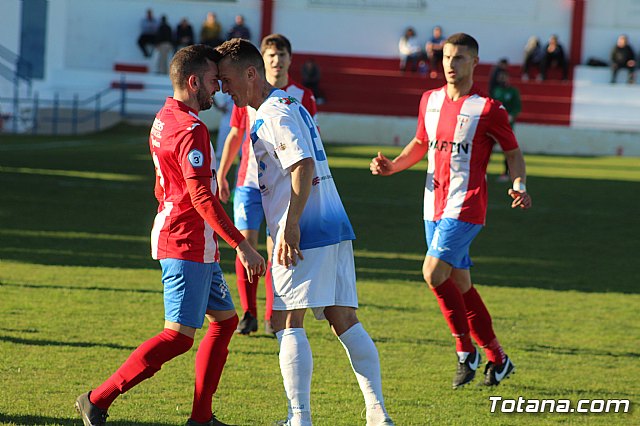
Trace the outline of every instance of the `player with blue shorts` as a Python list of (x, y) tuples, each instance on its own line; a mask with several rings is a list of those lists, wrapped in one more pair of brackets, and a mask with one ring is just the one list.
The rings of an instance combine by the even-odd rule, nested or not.
[(424, 93), (421, 100), (415, 137), (393, 161), (380, 154), (371, 160), (370, 169), (373, 174), (385, 176), (407, 169), (428, 155), (428, 164), (424, 195), (424, 219), (428, 248), (423, 265), (423, 277), (433, 292), (455, 340), (458, 362), (452, 385), (456, 389), (474, 380), (481, 358), (471, 338), (483, 349), (488, 359), (485, 369), (484, 385), (497, 386), (515, 370), (515, 366), (503, 350), (494, 332), (491, 316), (477, 290), (471, 281), (469, 247), (485, 223), (487, 207), (487, 193), (486, 174), (490, 156), (495, 143), (499, 144), (505, 154), (513, 184), (507, 193), (512, 199), (512, 208), (531, 208), (531, 199), (526, 190), (526, 172), (525, 161), (509, 122), (508, 115), (503, 105), (485, 95), (473, 85), (473, 71), (479, 60), (477, 40), (467, 34), (459, 33), (447, 38), (443, 48), (443, 64), (446, 80), (445, 86)]
[(198, 346), (195, 364), (195, 383), (191, 414), (187, 426), (225, 426), (212, 414), (212, 398), (217, 388), (228, 353), (228, 345), (238, 323), (238, 318), (219, 264), (217, 234), (235, 249), (242, 264), (250, 274), (264, 274), (265, 262), (234, 226), (215, 195), (217, 191), (215, 176), (216, 162), (207, 127), (198, 116), (198, 112), (212, 107), (214, 93), (219, 90), (215, 50), (205, 45), (192, 45), (179, 50), (171, 61), (171, 79), (174, 92), (157, 114), (150, 131), (149, 146), (156, 173), (155, 194), (159, 204), (151, 235), (151, 255), (161, 264), (164, 289), (165, 323), (163, 331), (139, 346), (110, 378), (96, 388), (79, 396), (75, 405), (85, 426), (102, 426), (106, 424), (107, 411), (116, 398), (159, 371), (163, 364), (191, 349), (197, 329), (202, 328), (206, 317), (210, 326)]

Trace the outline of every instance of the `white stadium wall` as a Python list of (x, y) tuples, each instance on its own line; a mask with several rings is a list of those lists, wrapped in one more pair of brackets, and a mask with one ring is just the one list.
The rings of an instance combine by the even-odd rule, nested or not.
[(619, 34), (625, 34), (629, 36), (630, 44), (638, 54), (640, 50), (640, 0), (592, 0), (587, 2), (583, 48), (582, 64), (592, 57), (608, 61), (611, 50), (614, 45)]
[[(414, 27), (419, 39), (426, 43), (434, 26), (441, 25), (446, 36), (458, 32), (467, 32), (478, 39), (480, 46), (480, 56), (482, 62), (494, 62), (506, 56), (512, 63), (521, 63), (524, 45), (531, 34), (546, 39), (553, 34), (558, 34), (561, 40), (568, 44), (571, 16), (570, 2), (561, 0), (427, 0), (425, 9), (372, 7), (366, 8), (345, 5), (340, 7), (321, 5), (322, 1), (288, 0), (275, 2), (273, 29), (290, 37), (296, 51), (350, 56), (397, 57), (398, 41), (408, 26)], [(360, 2), (348, 1), (328, 1), (324, 3), (347, 4)]]
[[(461, 31), (474, 35), (479, 40), (481, 61), (487, 63), (506, 57), (513, 64), (521, 63), (523, 46), (530, 35), (536, 35), (544, 40), (555, 33), (568, 51), (571, 45), (572, 0), (274, 0), (271, 31), (284, 33), (291, 39), (295, 52), (348, 56), (397, 58), (397, 41), (407, 26), (415, 27), (420, 38), (426, 41), (434, 24), (442, 26), (446, 35)], [(35, 82), (35, 88), (42, 94), (61, 93), (85, 95), (101, 91), (120, 76), (113, 69), (115, 63), (148, 64), (153, 70), (153, 62), (142, 57), (136, 43), (140, 20), (150, 6), (157, 17), (166, 14), (173, 28), (183, 16), (190, 20), (197, 36), (206, 12), (216, 12), (225, 32), (230, 27), (236, 14), (243, 14), (252, 32), (252, 41), (258, 44), (261, 32), (262, 0), (215, 1), (185, 0), (49, 0), (45, 64), (45, 79)], [(598, 78), (587, 82), (574, 81), (574, 95), (571, 127), (519, 125), (516, 131), (527, 151), (568, 154), (608, 154), (621, 151), (628, 155), (640, 155), (638, 136), (640, 127), (640, 85), (615, 91), (633, 108), (621, 115), (615, 113), (616, 104), (606, 95), (606, 68), (597, 71), (577, 69), (576, 78)], [(640, 0), (586, 0), (582, 62), (591, 57), (607, 59), (618, 34), (627, 33), (635, 49), (640, 51)], [(362, 143), (406, 143), (415, 129), (415, 119), (392, 117), (372, 117), (325, 113), (318, 116), (326, 140)], [(0, 0), (0, 44), (19, 52), (21, 7), (28, 7), (28, 0)], [(146, 83), (170, 85), (167, 76), (151, 74), (142, 77)], [(216, 128), (218, 116), (214, 111), (203, 114), (208, 124)], [(608, 118), (624, 117), (624, 126), (611, 132), (617, 125)], [(0, 79), (0, 89), (5, 97), (11, 87)], [(144, 96), (163, 97), (151, 91)], [(364, 7), (353, 4), (378, 4)], [(590, 126), (597, 128), (592, 132), (586, 130)], [(598, 112), (607, 109), (606, 117)], [(380, 6), (393, 3), (394, 7)]]
[(137, 44), (141, 20), (145, 15), (147, 9), (151, 8), (158, 19), (163, 15), (167, 16), (169, 25), (174, 29), (184, 16), (191, 22), (197, 39), (203, 20), (208, 12), (215, 12), (225, 32), (230, 29), (237, 14), (242, 14), (245, 18), (246, 23), (252, 31), (252, 41), (257, 42), (259, 38), (260, 18), (260, 0), (245, 0), (216, 2), (210, 1), (126, 0), (56, 0), (55, 3), (64, 3), (66, 7), (66, 15), (64, 25), (65, 43), (64, 63), (66, 68), (73, 68), (110, 70), (115, 62), (140, 62), (142, 57)]
[[(22, 1), (18, 0), (1, 0), (0, 13), (0, 44), (11, 51), (16, 53), (19, 51), (20, 39), (20, 31), (16, 31), (16, 26), (18, 26), (20, 21)], [(9, 96), (13, 93), (13, 86), (11, 82), (5, 79), (0, 77), (0, 97)], [(0, 61), (4, 64), (6, 62)]]
[(0, 8), (0, 43), (11, 51), (15, 52), (19, 51), (20, 36), (19, 25), (21, 17), (22, 0), (2, 0)]

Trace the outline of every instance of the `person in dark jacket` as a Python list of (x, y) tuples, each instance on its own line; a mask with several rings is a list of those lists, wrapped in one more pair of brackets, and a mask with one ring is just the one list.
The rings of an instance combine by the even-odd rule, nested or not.
[(618, 71), (622, 68), (627, 69), (628, 73), (627, 83), (632, 84), (635, 82), (635, 70), (636, 64), (634, 51), (628, 43), (628, 37), (623, 34), (618, 37), (616, 45), (611, 52), (611, 84), (615, 83)]

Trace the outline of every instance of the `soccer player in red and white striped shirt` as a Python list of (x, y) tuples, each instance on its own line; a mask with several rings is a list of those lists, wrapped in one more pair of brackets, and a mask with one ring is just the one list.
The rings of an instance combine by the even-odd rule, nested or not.
[(464, 33), (451, 35), (446, 41), (443, 50), (443, 66), (447, 84), (441, 88), (428, 91), (423, 94), (420, 104), (416, 136), (392, 162), (380, 153), (371, 162), (370, 169), (374, 175), (390, 175), (409, 168), (428, 155), (428, 166), (424, 197), (424, 218), (428, 249), (423, 266), (423, 276), (435, 295), (444, 316), (456, 340), (458, 367), (452, 383), (454, 389), (473, 381), (480, 362), (480, 355), (472, 342), (471, 337), (483, 348), (488, 359), (485, 371), (484, 385), (497, 385), (516, 369), (503, 350), (494, 333), (491, 317), (477, 290), (473, 287), (469, 270), (472, 264), (469, 254), (469, 246), (485, 223), (487, 204), (486, 170), (493, 147), (497, 142), (505, 153), (513, 185), (507, 192), (512, 199), (512, 208), (531, 208), (531, 199), (525, 188), (526, 175), (524, 158), (509, 124), (507, 112), (500, 103), (480, 93), (473, 83), (473, 71), (478, 62), (478, 44), (474, 38)]
[(196, 373), (192, 413), (186, 425), (225, 425), (212, 415), (212, 397), (218, 385), (228, 353), (228, 345), (238, 323), (238, 318), (219, 264), (219, 256), (216, 233), (235, 249), (243, 265), (250, 274), (263, 275), (265, 268), (264, 260), (233, 225), (217, 198), (217, 186), (215, 176), (215, 157), (206, 125), (198, 118), (198, 112), (212, 107), (212, 96), (219, 90), (216, 51), (206, 45), (195, 45), (179, 50), (171, 61), (170, 73), (174, 94), (157, 114), (151, 129), (149, 144), (156, 172), (155, 192), (159, 206), (152, 232), (152, 257), (160, 261), (164, 291), (165, 322), (163, 331), (138, 347), (114, 374), (98, 387), (78, 397), (76, 405), (85, 426), (105, 425), (108, 409), (117, 397), (156, 373), (164, 363), (192, 348), (196, 330), (202, 327), (206, 316), (209, 327), (198, 348), (196, 356)]

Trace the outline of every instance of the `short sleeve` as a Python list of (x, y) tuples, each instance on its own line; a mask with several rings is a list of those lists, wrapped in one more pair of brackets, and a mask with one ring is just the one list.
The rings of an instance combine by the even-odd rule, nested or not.
[(195, 177), (212, 177), (211, 164), (211, 146), (209, 137), (209, 133), (205, 125), (201, 123), (195, 123), (185, 133), (178, 150), (178, 159), (184, 179)]
[(312, 118), (316, 119), (317, 111), (317, 107), (316, 100), (312, 92), (305, 88), (302, 101), (302, 105), (307, 109)]
[(496, 101), (492, 101), (489, 119), (489, 126), (486, 132), (495, 139), (503, 151), (509, 151), (518, 148), (518, 143), (514, 133), (509, 123), (508, 113), (502, 104)]
[(274, 146), (274, 153), (282, 168), (285, 170), (305, 158), (312, 157), (310, 142), (307, 140), (306, 133), (302, 131), (295, 119), (288, 115), (280, 115), (269, 119), (262, 124), (258, 130), (258, 136), (262, 139), (267, 141)]
[(234, 105), (232, 111), (230, 122), (230, 126), (243, 130), (246, 128), (246, 118), (247, 112), (245, 107), (240, 108)]
[(425, 92), (422, 96), (419, 107), (418, 118), (415, 138), (423, 142), (428, 141), (428, 136), (426, 131), (425, 122), (425, 117), (429, 96), (429, 92)]

